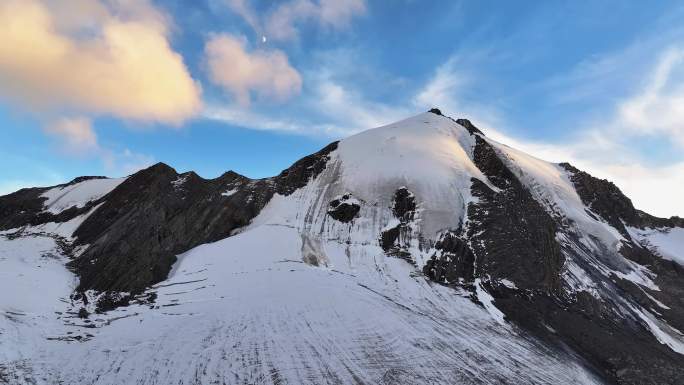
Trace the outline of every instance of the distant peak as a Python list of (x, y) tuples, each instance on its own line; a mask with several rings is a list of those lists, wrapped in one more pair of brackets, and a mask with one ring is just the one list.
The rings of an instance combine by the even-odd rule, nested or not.
[(440, 116), (444, 116), (441, 111), (440, 109), (436, 108), (432, 108), (427, 112), (432, 113), (433, 113)]
[(157, 174), (170, 172), (171, 173), (176, 173), (176, 170), (171, 167), (163, 162), (159, 162), (145, 169), (140, 171), (140, 172), (151, 173)]
[(153, 165), (148, 168), (152, 168), (150, 169), (158, 168), (171, 168), (170, 166), (163, 162), (158, 162)]

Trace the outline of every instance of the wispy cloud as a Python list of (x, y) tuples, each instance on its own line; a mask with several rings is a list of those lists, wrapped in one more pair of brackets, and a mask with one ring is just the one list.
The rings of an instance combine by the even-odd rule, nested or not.
[[(448, 114), (462, 118), (477, 119), (482, 126), (495, 127), (500, 124), (502, 120), (500, 111), (494, 105), (492, 101), (487, 101), (475, 98), (468, 98), (463, 96), (478, 85), (478, 78), (471, 68), (472, 64), (463, 62), (459, 53), (451, 57), (444, 63), (438, 66), (432, 75), (423, 86), (419, 88), (412, 98), (410, 103), (419, 110), (426, 110), (432, 107), (438, 107)], [(471, 53), (471, 57), (482, 55), (477, 53)]]
[(317, 73), (308, 78), (311, 82), (310, 91), (300, 103), (306, 111), (312, 112), (304, 117), (293, 114), (287, 118), (275, 115), (268, 110), (246, 109), (239, 104), (209, 103), (202, 114), (205, 118), (244, 128), (332, 138), (339, 138), (348, 136), (367, 129), (388, 124), (406, 117), (416, 112), (413, 107), (397, 107), (386, 104), (368, 100), (359, 92), (333, 80), (323, 73)]
[(636, 135), (663, 135), (670, 138), (681, 147), (684, 148), (684, 50), (674, 47), (666, 50), (661, 56), (645, 88), (639, 93), (621, 103), (618, 107), (618, 115), (615, 124), (626, 128)]
[(222, 122), (239, 127), (265, 131), (276, 131), (295, 134), (320, 135), (324, 132), (323, 128), (304, 121), (296, 121), (272, 117), (268, 114), (258, 112), (246, 109), (241, 106), (222, 103), (208, 103), (203, 112), (204, 118)]
[[(128, 175), (154, 164), (154, 157), (134, 152), (127, 148), (121, 149), (115, 149), (109, 146), (104, 146), (99, 143), (97, 135), (89, 117), (78, 117), (61, 118), (51, 122), (43, 129), (57, 140), (59, 151), (70, 157), (85, 157), (98, 160), (102, 163), (107, 174), (117, 176)], [(61, 183), (65, 181), (57, 181)]]
[(313, 110), (318, 111), (338, 129), (333, 130), (348, 135), (372, 128), (388, 124), (403, 118), (412, 113), (412, 109), (400, 106), (392, 106), (385, 103), (379, 103), (365, 99), (362, 94), (357, 91), (349, 89), (342, 84), (336, 82), (329, 78), (323, 76), (317, 79), (313, 97), (310, 101)]
[(265, 32), (268, 38), (278, 40), (289, 40), (298, 38), (298, 33), (297, 24), (311, 20), (315, 22), (321, 27), (339, 29), (347, 27), (353, 17), (365, 13), (366, 7), (364, 0), (321, 0), (317, 2), (306, 0), (293, 0), (284, 3), (277, 7), (268, 17), (265, 24)]
[(148, 167), (155, 163), (154, 157), (148, 155), (136, 153), (126, 148), (120, 151), (105, 149), (102, 151), (101, 156), (105, 166), (105, 170), (111, 175), (116, 176), (126, 176)]
[(57, 138), (60, 143), (61, 150), (68, 155), (75, 155), (77, 156), (91, 154), (100, 150), (96, 134), (92, 127), (90, 119), (86, 117), (72, 117), (70, 118), (61, 118), (49, 124), (45, 127), (45, 132)]
[(266, 38), (272, 40), (284, 41), (297, 39), (299, 35), (299, 25), (306, 23), (313, 23), (321, 28), (339, 30), (347, 28), (354, 17), (362, 15), (366, 12), (366, 5), (365, 0), (292, 0), (279, 3), (276, 7), (260, 15), (244, 0), (226, 0), (227, 4), (233, 11), (244, 19), (253, 29), (258, 39)]

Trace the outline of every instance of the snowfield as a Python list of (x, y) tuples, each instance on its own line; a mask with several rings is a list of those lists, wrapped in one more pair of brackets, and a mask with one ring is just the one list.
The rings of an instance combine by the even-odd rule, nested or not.
[(48, 199), (44, 202), (46, 211), (54, 214), (58, 214), (67, 209), (74, 206), (78, 208), (84, 207), (89, 202), (94, 201), (107, 194), (123, 182), (127, 178), (105, 178), (101, 179), (91, 179), (79, 182), (74, 184), (61, 187), (56, 187), (44, 192), (41, 196)]

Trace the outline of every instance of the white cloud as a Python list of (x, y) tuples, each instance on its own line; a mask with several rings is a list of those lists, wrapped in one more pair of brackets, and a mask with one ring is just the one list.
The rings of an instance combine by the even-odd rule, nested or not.
[(200, 111), (200, 89), (190, 75), (181, 56), (171, 48), (168, 37), (168, 19), (147, 1), (119, 0), (5, 0), (0, 3), (0, 80), (0, 96), (35, 111), (67, 110), (85, 114), (103, 114), (128, 119), (179, 124)]
[[(433, 107), (440, 108), (444, 114), (456, 117), (477, 120), (479, 127), (500, 127), (503, 120), (500, 113), (493, 105), (491, 101), (486, 104), (466, 98), (462, 95), (478, 81), (476, 74), (463, 72), (461, 56), (453, 56), (437, 68), (433, 75), (416, 93), (410, 103), (418, 110), (423, 111)], [(471, 53), (471, 56), (482, 56), (484, 51)]]
[(245, 39), (222, 34), (213, 36), (205, 45), (205, 52), (210, 78), (213, 82), (231, 93), (241, 105), (246, 106), (250, 104), (251, 94), (254, 93), (260, 97), (282, 101), (301, 92), (302, 81), (298, 71), (290, 66), (287, 56), (280, 50), (256, 50), (252, 52), (247, 52)]
[(654, 215), (665, 217), (676, 215), (684, 218), (684, 202), (682, 202), (682, 193), (684, 189), (684, 162), (678, 162), (673, 164), (660, 166), (649, 166), (637, 163), (629, 165), (594, 165), (599, 173), (606, 175), (632, 200), (636, 207)]

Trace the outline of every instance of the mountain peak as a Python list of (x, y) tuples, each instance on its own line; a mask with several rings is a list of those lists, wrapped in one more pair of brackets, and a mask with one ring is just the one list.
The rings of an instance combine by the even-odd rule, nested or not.
[(477, 128), (470, 120), (462, 118), (454, 119), (450, 117), (443, 114), (439, 108), (431, 108), (428, 112), (436, 115), (444, 117), (451, 120), (464, 127), (471, 135), (476, 134), (484, 135), (484, 133)]
[[(68, 383), (127, 382), (142, 364), (152, 383), (181, 383), (265, 379), (264, 383), (386, 382), (423, 384), (465, 372), (462, 383), (502, 382), (514, 372), (520, 383), (683, 383), (684, 305), (681, 299), (684, 228), (676, 228), (682, 221), (651, 218), (640, 212), (609, 182), (594, 179), (569, 165), (548, 163), (486, 138), (468, 119), (451, 119), (435, 108), (413, 117), (356, 134), (299, 160), (274, 178), (252, 179), (229, 172), (216, 179), (204, 179), (191, 172), (178, 173), (162, 162), (123, 179), (86, 179), (74, 184), (29, 190), (0, 198), (0, 271), (11, 271), (1, 283), (7, 293), (26, 287), (28, 295), (0, 297), (0, 327), (29, 354), (9, 369), (28, 367), (38, 376)], [(291, 351), (297, 352), (307, 373), (291, 367)], [(56, 338), (36, 338), (36, 323)], [(416, 341), (397, 340), (396, 335), (408, 335)], [(206, 357), (206, 341), (216, 345)], [(34, 313), (31, 322), (15, 322)], [(160, 368), (156, 357), (169, 357)], [(0, 382), (7, 369), (0, 363)], [(462, 361), (474, 353), (476, 361)], [(52, 367), (42, 369), (47, 357)], [(203, 370), (212, 367), (212, 379)], [(33, 282), (46, 286), (37, 291)], [(121, 370), (111, 371), (113, 361)]]
[(161, 172), (166, 172), (171, 171), (176, 172), (176, 170), (167, 164), (163, 162), (158, 162), (148, 167), (147, 170)]

